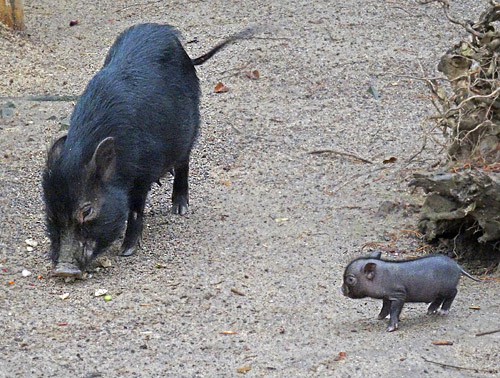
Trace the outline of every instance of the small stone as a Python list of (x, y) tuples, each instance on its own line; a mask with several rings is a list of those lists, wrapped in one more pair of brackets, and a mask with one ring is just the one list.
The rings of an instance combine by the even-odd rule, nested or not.
[(61, 295), (58, 297), (62, 300), (64, 300), (68, 299), (70, 294), (69, 293), (65, 293)]
[(1, 109), (1, 118), (5, 119), (10, 118), (12, 118), (14, 115), (14, 111), (13, 109), (8, 107), (5, 107)]
[(38, 246), (38, 242), (30, 238), (29, 238), (25, 240), (26, 245), (33, 247), (37, 247)]
[(106, 294), (107, 293), (107, 289), (97, 289), (94, 294), (96, 298), (97, 297), (102, 296)]
[(22, 272), (22, 276), (25, 277), (27, 277), (31, 275), (32, 273), (28, 270), (24, 269)]
[(60, 125), (61, 125), (60, 131), (67, 130), (68, 130), (69, 126), (70, 126), (70, 122), (71, 116), (68, 116), (66, 117), (60, 121)]
[(35, 249), (33, 247), (29, 246), (27, 246), (26, 249), (28, 252), (31, 252)]

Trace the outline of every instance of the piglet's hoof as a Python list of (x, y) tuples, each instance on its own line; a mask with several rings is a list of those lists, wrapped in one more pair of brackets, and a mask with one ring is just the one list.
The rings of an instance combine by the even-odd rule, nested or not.
[(385, 330), (388, 332), (392, 332), (396, 330), (397, 328), (398, 330), (398, 325), (391, 325)]
[(449, 310), (444, 310), (440, 309), (437, 313), (442, 316), (446, 316), (449, 312)]

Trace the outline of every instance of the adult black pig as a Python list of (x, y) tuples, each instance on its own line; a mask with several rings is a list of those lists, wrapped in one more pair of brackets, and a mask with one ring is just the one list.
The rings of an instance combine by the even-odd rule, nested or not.
[(147, 195), (152, 185), (169, 171), (174, 174), (172, 197), (172, 213), (184, 215), (188, 207), (188, 180), (190, 152), (198, 134), (200, 120), (199, 107), (200, 87), (194, 66), (203, 63), (230, 42), (247, 37), (253, 32), (249, 29), (229, 38), (198, 59), (190, 59), (180, 43), (177, 32), (171, 25), (141, 24), (129, 28), (118, 37), (109, 51), (102, 68), (90, 81), (75, 107), (67, 134), (56, 141), (49, 150), (42, 183), (45, 203), (47, 228), (51, 243), (50, 256), (54, 263), (56, 276), (78, 276), (93, 258), (107, 248), (125, 232), (120, 254), (129, 255), (134, 252), (143, 228), (143, 214)]
[(398, 328), (399, 316), (405, 302), (420, 302), (431, 303), (428, 309), (428, 314), (436, 314), (440, 306), (439, 314), (446, 315), (457, 293), (457, 287), (461, 273), (476, 281), (480, 281), (466, 272), (452, 259), (444, 255), (434, 255), (410, 260), (390, 261), (380, 259), (380, 252), (376, 252), (368, 257), (355, 259), (345, 268), (343, 283), (341, 290), (344, 295), (351, 298), (362, 298), (369, 297), (383, 300), (383, 306), (378, 316), (379, 321), (390, 315), (390, 319), (387, 331), (392, 332)]

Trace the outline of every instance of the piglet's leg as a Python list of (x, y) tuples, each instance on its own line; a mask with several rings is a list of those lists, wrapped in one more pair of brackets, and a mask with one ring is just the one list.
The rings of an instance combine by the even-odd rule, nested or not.
[(456, 296), (458, 291), (455, 289), (451, 294), (450, 296), (445, 298), (445, 299), (439, 312), (440, 315), (444, 315), (448, 314), (450, 307)]
[(391, 306), (391, 302), (389, 299), (385, 298), (383, 300), (383, 306), (378, 316), (378, 320), (382, 320), (386, 318), (389, 315)]
[(438, 297), (429, 305), (427, 313), (429, 315), (436, 314), (439, 308), (443, 302), (445, 298), (443, 297)]
[(402, 310), (404, 304), (404, 300), (402, 299), (394, 299), (396, 300), (391, 300), (390, 311), (390, 319), (388, 328), (385, 330), (388, 332), (392, 332), (398, 328), (399, 318), (399, 316)]

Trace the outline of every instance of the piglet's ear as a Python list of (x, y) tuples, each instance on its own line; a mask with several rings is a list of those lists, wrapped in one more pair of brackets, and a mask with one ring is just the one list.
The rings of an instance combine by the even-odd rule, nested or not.
[(115, 171), (116, 163), (116, 155), (114, 141), (114, 137), (108, 137), (100, 142), (95, 151), (90, 163), (90, 167), (91, 173), (95, 174), (96, 177), (104, 182), (109, 181), (113, 175)]
[(55, 141), (50, 148), (48, 152), (47, 164), (49, 167), (53, 165), (60, 157), (63, 147), (67, 137), (67, 135), (64, 135)]
[(376, 270), (376, 263), (370, 263), (372, 262), (365, 264), (364, 268), (363, 270), (368, 280), (373, 280)]

